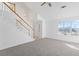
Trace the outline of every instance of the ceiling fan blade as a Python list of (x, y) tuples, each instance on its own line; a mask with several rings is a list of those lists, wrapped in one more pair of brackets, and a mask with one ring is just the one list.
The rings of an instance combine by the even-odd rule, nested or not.
[(49, 6), (52, 7), (51, 3), (48, 3)]
[(63, 5), (65, 6), (61, 6), (61, 8), (64, 8), (68, 6)]
[(42, 6), (47, 2), (44, 2), (40, 5)]

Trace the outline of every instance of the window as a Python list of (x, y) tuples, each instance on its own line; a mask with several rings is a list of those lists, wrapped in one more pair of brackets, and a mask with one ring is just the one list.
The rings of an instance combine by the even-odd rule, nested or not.
[(65, 34), (69, 33), (73, 34), (71, 33), (78, 34), (79, 32), (79, 20), (64, 20), (59, 22), (58, 27), (59, 31)]

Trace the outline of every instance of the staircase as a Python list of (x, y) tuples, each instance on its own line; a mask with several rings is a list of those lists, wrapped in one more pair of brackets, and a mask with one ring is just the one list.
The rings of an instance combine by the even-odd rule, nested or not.
[(0, 11), (1, 13), (0, 20), (1, 18), (0, 23), (0, 33), (1, 31), (0, 37), (1, 35), (0, 40), (0, 50), (11, 47), (15, 46), (29, 42), (34, 41), (33, 34), (33, 27), (24, 20), (16, 11), (16, 5), (14, 3), (6, 2), (7, 3), (4, 2), (2, 3), (1, 4)]

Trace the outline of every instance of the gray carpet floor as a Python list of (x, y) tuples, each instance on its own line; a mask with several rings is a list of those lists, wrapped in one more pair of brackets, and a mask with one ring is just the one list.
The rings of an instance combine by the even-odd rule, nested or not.
[(33, 42), (24, 44), (17, 46), (6, 49), (0, 51), (0, 56), (79, 56), (79, 49), (78, 51), (79, 47), (79, 44), (75, 43), (71, 43), (57, 40), (53, 39), (41, 39), (43, 40), (38, 40)]

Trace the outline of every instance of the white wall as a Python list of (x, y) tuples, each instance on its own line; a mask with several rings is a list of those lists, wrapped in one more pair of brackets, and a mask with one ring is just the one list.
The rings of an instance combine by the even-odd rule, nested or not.
[[(52, 19), (46, 20), (46, 37), (49, 38), (61, 40), (72, 42), (76, 42), (79, 43), (79, 36), (63, 35), (58, 32), (58, 27), (57, 26), (59, 21), (65, 19), (78, 19), (79, 21), (79, 7), (78, 6), (74, 6), (74, 3), (72, 7), (72, 4), (69, 8), (69, 5), (67, 8), (61, 9), (62, 8), (58, 9), (54, 9), (56, 10), (52, 11), (53, 15), (52, 14)], [(54, 16), (54, 14), (55, 14), (55, 15)]]

